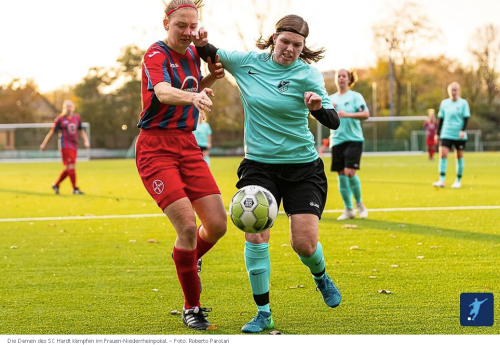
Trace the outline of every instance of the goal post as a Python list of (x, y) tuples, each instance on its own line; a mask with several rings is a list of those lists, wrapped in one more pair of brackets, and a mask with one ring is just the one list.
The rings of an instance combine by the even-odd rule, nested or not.
[[(482, 134), (481, 130), (467, 130), (468, 139), (466, 147), (466, 151), (480, 152), (484, 151), (483, 143), (482, 138)], [(425, 130), (413, 130), (411, 133), (411, 151), (426, 151), (426, 139), (425, 134), (426, 134)]]
[[(61, 160), (61, 155), (58, 146), (58, 139), (56, 135), (50, 140), (45, 151), (40, 151), (40, 145), (54, 123), (20, 123), (18, 124), (0, 124), (0, 163), (27, 162), (48, 162)], [(79, 144), (78, 157), (78, 161), (86, 161), (90, 159), (91, 149), (84, 148), (82, 138), (78, 135)], [(82, 130), (86, 131), (87, 136), (90, 143), (91, 137), (90, 123), (82, 122)]]

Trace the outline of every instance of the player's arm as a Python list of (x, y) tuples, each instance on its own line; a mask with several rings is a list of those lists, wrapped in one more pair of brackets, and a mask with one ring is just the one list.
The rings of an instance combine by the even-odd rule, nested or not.
[(323, 100), (320, 96), (313, 92), (306, 92), (304, 95), (304, 101), (312, 116), (316, 118), (321, 124), (330, 129), (336, 130), (340, 125), (340, 120), (338, 115), (335, 109), (325, 109), (322, 104)]
[(84, 142), (84, 146), (87, 148), (91, 147), (89, 142), (88, 137), (85, 130), (81, 129), (80, 130), (81, 136)]
[(47, 144), (52, 137), (54, 133), (54, 128), (51, 128), (44, 139), (40, 146), (40, 150), (43, 151), (45, 150)]
[(164, 104), (175, 105), (193, 105), (202, 112), (211, 112), (211, 108), (213, 104), (209, 96), (213, 96), (213, 91), (209, 88), (204, 88), (201, 92), (197, 93), (184, 91), (176, 88), (172, 87), (170, 83), (166, 82), (160, 82), (154, 86), (154, 91), (159, 101)]
[[(348, 113), (342, 110), (341, 109), (338, 113), (339, 117), (346, 118), (352, 118), (360, 120), (365, 120), (369, 118), (369, 112), (366, 110), (359, 111), (354, 113)], [(363, 105), (362, 108), (364, 108)]]
[(463, 120), (463, 125), (461, 130), (459, 134), (460, 139), (461, 138), (464, 138), (466, 129), (467, 129), (468, 119), (469, 119), (468, 117), (464, 117)]
[(208, 135), (207, 138), (207, 149), (211, 149), (212, 145), (212, 135)]
[(201, 85), (201, 89), (208, 88), (206, 87), (211, 88), (215, 83), (218, 79), (221, 79), (225, 77), (225, 74), (224, 69), (221, 63), (220, 62), (219, 55), (215, 55), (215, 59), (213, 61), (209, 55), (207, 58), (207, 62), (208, 68), (210, 73), (202, 79), (200, 85)]
[(437, 134), (435, 136), (435, 140), (437, 141), (439, 139), (440, 135), (443, 125), (444, 121), (444, 117), (443, 117), (439, 119), (438, 129), (437, 130)]

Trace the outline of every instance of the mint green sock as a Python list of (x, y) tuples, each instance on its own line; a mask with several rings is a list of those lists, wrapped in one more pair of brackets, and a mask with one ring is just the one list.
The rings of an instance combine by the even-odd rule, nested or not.
[(358, 203), (362, 202), (361, 193), (361, 184), (358, 176), (356, 175), (352, 176), (354, 177), (348, 178), (351, 190), (356, 201)]
[(319, 280), (324, 275), (325, 271), (325, 262), (321, 243), (318, 241), (316, 250), (311, 257), (303, 257), (299, 255), (301, 262), (307, 266), (315, 279)]
[(344, 202), (345, 208), (347, 209), (351, 209), (353, 208), (351, 196), (352, 193), (348, 177), (344, 175), (338, 175), (338, 181), (339, 191)]
[(447, 168), (447, 158), (440, 158), (439, 161), (439, 165), (440, 181), (445, 181), (445, 177)]
[(245, 242), (245, 246), (244, 253), (245, 263), (251, 286), (253, 297), (259, 311), (270, 312), (269, 295), (270, 266), (269, 247), (269, 243), (258, 244), (254, 244), (250, 242)]
[(204, 156), (204, 159), (208, 166), (210, 166), (210, 156)]
[(457, 181), (459, 181), (460, 183), (463, 174), (464, 168), (464, 158), (460, 158), (457, 160), (456, 173), (457, 177)]

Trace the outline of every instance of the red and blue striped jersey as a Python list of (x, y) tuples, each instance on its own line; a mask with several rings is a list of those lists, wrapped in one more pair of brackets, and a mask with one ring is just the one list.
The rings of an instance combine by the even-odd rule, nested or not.
[(198, 122), (199, 111), (194, 105), (174, 105), (162, 104), (158, 99), (154, 91), (154, 86), (161, 82), (168, 82), (172, 87), (189, 92), (200, 92), (199, 88), (200, 82), (203, 77), (200, 68), (200, 58), (194, 46), (189, 46), (184, 54), (180, 54), (169, 47), (162, 41), (158, 41), (149, 48), (143, 58), (142, 63), (142, 110), (138, 127), (142, 129), (149, 129), (156, 128), (169, 130), (170, 129), (189, 131), (195, 130)]
[(82, 130), (82, 125), (81, 120), (79, 115), (74, 112), (71, 116), (67, 116), (59, 115), (54, 121), (52, 129), (56, 132), (58, 132), (59, 142), (59, 147), (62, 149), (69, 149), (78, 150), (78, 130)]

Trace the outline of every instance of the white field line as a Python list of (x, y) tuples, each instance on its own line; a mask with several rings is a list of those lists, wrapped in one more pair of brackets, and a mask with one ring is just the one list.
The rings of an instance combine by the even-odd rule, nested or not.
[[(161, 213), (157, 213), (155, 214), (146, 214), (124, 215), (90, 215), (78, 216), (56, 217), (45, 217), (23, 218), (0, 218), (0, 223), (5, 222), (23, 222), (46, 221), (84, 220), (101, 219), (112, 219), (137, 218), (135, 219), (144, 218), (166, 217)], [(500, 206), (453, 206), (449, 207), (420, 207), (398, 208), (376, 208), (368, 209), (369, 212), (391, 212), (426, 211), (445, 211), (468, 210), (500, 210)], [(324, 210), (324, 213), (340, 213), (344, 211), (343, 209), (339, 210)], [(284, 214), (284, 212), (280, 212), (280, 214)]]

